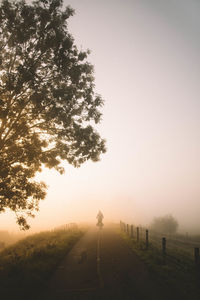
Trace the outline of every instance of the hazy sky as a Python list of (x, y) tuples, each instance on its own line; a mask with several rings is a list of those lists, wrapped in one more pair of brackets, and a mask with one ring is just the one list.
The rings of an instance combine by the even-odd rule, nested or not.
[[(102, 210), (106, 219), (122, 220), (136, 223), (149, 223), (153, 217), (171, 213), (178, 219), (180, 224), (188, 228), (194, 225), (199, 226), (200, 204), (200, 103), (199, 99), (200, 89), (199, 79), (200, 75), (200, 2), (196, 0), (78, 0), (69, 0), (64, 3), (69, 4), (76, 10), (76, 15), (69, 20), (69, 28), (78, 46), (92, 51), (89, 60), (95, 65), (96, 90), (105, 100), (102, 123), (98, 128), (107, 141), (107, 152), (98, 163), (88, 162), (77, 170), (66, 165), (66, 173), (62, 176), (51, 170), (39, 175), (49, 185), (48, 194), (45, 201), (41, 202), (40, 211), (31, 223), (33, 229), (51, 227), (68, 222), (88, 219), (94, 222), (98, 209)], [(14, 216), (7, 213), (0, 216), (0, 226), (16, 228)]]

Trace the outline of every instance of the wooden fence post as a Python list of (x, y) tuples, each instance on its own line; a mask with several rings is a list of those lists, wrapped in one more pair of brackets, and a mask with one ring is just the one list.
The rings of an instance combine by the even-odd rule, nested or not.
[(163, 260), (163, 264), (166, 264), (166, 239), (164, 236), (162, 239), (162, 248)]
[(137, 229), (137, 242), (139, 242), (139, 227), (135, 228)]
[(198, 267), (199, 265), (199, 248), (195, 247), (197, 248), (194, 248), (194, 254), (195, 262), (195, 266)]
[(146, 231), (146, 249), (148, 249), (149, 243), (149, 237), (148, 233), (149, 233), (147, 229)]
[(133, 225), (131, 225), (131, 238), (133, 238)]
[(129, 225), (128, 223), (126, 227), (128, 228), (126, 228), (127, 234), (128, 236), (129, 234)]

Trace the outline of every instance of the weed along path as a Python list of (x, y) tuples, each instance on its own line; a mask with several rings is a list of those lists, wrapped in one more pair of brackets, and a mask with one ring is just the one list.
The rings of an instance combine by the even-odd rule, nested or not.
[(109, 228), (105, 228), (100, 231), (96, 228), (92, 228), (82, 237), (65, 258), (49, 282), (47, 287), (43, 294), (37, 299), (59, 299), (57, 300), (68, 299), (72, 300), (75, 299), (107, 299), (138, 300), (147, 299), (162, 300), (167, 299), (160, 289), (152, 279), (144, 263), (140, 261), (136, 254), (131, 251), (121, 238), (121, 237)]

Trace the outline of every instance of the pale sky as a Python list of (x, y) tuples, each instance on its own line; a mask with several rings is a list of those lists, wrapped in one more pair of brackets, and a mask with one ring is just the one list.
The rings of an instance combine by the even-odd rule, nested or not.
[[(95, 66), (96, 90), (105, 100), (102, 122), (98, 129), (107, 142), (107, 153), (101, 157), (101, 161), (97, 163), (88, 162), (78, 169), (66, 165), (66, 173), (62, 176), (53, 171), (46, 171), (38, 176), (49, 185), (47, 198), (40, 203), (40, 211), (34, 220), (30, 220), (33, 230), (50, 228), (66, 223), (90, 220), (95, 223), (96, 212), (101, 209), (106, 219), (117, 221), (121, 219), (128, 222), (148, 224), (154, 216), (172, 214), (184, 228), (195, 226), (200, 228), (200, 130), (200, 103), (199, 99), (200, 89), (199, 79), (200, 75), (200, 2), (196, 0), (89, 0), (65, 0), (66, 5), (70, 4), (76, 11), (76, 15), (69, 19), (69, 28), (79, 48), (92, 50), (89, 60)], [(0, 227), (16, 229), (14, 215), (8, 213), (0, 215)]]

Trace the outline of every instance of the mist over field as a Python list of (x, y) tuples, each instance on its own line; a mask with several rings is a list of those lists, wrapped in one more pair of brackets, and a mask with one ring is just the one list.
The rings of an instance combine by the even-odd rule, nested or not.
[(200, 67), (200, 2), (195, 0), (108, 0), (24, 0), (2, 0), (0, 4), (0, 294), (2, 299), (36, 300), (75, 299), (108, 299), (123, 300), (130, 299), (195, 300), (200, 299), (200, 158), (200, 112), (199, 89)]
[[(200, 220), (199, 216), (200, 206), (200, 162), (199, 158), (200, 148), (200, 118), (199, 86), (200, 68), (199, 53), (200, 49), (199, 20), (200, 4), (194, 0), (189, 1), (181, 0), (174, 1), (140, 0), (129, 1), (65, 0), (64, 5), (70, 4), (77, 13), (69, 19), (69, 29), (80, 49), (91, 49), (89, 60), (95, 67), (95, 75), (96, 90), (105, 100), (101, 124), (96, 128), (107, 141), (107, 151), (97, 163), (87, 162), (77, 169), (63, 163), (66, 171), (63, 176), (52, 170), (45, 170), (37, 175), (37, 181), (42, 180), (48, 184), (48, 191), (46, 199), (40, 203), (40, 209), (35, 218), (29, 220), (32, 232), (49, 229), (72, 222), (90, 222), (96, 225), (96, 216), (99, 209), (104, 213), (105, 222), (126, 222), (148, 226), (155, 217), (171, 215), (178, 221), (178, 232), (200, 233)], [(14, 214), (7, 211), (0, 215), (0, 229), (18, 232)]]

